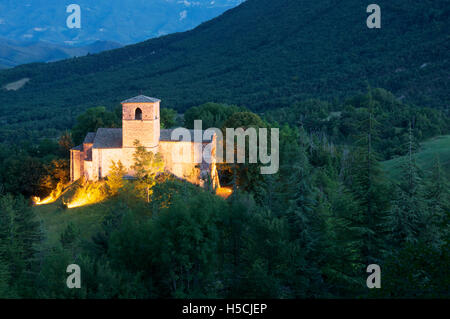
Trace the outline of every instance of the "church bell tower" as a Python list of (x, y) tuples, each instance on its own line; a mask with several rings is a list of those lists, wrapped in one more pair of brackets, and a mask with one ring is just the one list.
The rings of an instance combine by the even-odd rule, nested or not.
[(121, 102), (122, 106), (122, 148), (134, 148), (134, 141), (139, 140), (142, 145), (149, 149), (157, 149), (159, 145), (160, 135), (160, 101), (161, 100), (142, 95)]

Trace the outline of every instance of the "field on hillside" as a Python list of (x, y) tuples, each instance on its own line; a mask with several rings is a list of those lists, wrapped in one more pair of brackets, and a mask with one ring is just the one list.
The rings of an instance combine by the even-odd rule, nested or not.
[[(439, 156), (440, 162), (448, 176), (450, 179), (450, 134), (445, 136), (439, 136), (431, 139), (421, 144), (421, 149), (414, 155), (418, 165), (424, 172), (425, 174), (429, 174), (435, 161), (436, 156)], [(407, 155), (383, 162), (382, 166), (390, 177), (397, 180), (400, 176), (400, 171), (402, 162), (407, 159)]]
[(104, 202), (81, 207), (69, 209), (65, 208), (63, 204), (63, 199), (70, 196), (71, 190), (69, 192), (60, 197), (56, 202), (46, 205), (34, 206), (33, 209), (40, 220), (43, 224), (47, 243), (53, 246), (59, 239), (61, 234), (71, 222), (76, 228), (81, 230), (81, 239), (89, 239), (99, 228), (104, 217), (108, 211), (107, 207), (110, 203)]

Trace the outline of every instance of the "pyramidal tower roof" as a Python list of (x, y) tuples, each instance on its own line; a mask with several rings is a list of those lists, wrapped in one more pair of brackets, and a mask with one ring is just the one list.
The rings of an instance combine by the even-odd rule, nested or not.
[(123, 101), (121, 102), (122, 104), (127, 103), (151, 103), (160, 102), (160, 100), (156, 98), (150, 97), (144, 95), (140, 95)]

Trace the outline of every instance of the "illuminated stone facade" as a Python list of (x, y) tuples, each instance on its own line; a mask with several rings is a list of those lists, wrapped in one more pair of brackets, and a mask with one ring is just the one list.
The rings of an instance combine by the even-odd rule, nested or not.
[[(165, 170), (178, 177), (197, 185), (204, 186), (206, 181), (210, 181), (215, 189), (219, 185), (215, 161), (216, 141), (215, 136), (207, 140), (187, 142), (172, 138), (172, 130), (160, 130), (160, 100), (142, 95), (122, 102), (122, 128), (100, 128), (95, 132), (88, 133), (83, 143), (71, 149), (70, 158), (71, 182), (83, 177), (88, 180), (95, 181), (102, 179), (108, 176), (112, 161), (121, 161), (128, 171), (128, 176), (132, 177), (134, 173), (130, 167), (134, 164), (133, 155), (135, 151), (134, 141), (138, 140), (148, 151), (158, 152), (163, 156), (165, 164)], [(192, 139), (195, 134), (191, 131)]]

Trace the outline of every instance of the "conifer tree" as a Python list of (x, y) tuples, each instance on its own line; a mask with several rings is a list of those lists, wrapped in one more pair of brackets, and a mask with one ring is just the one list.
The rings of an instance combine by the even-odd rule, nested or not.
[(307, 155), (307, 148), (310, 144), (310, 140), (305, 131), (285, 126), (280, 129), (280, 165), (279, 172), (273, 176), (265, 177), (267, 185), (267, 205), (273, 212), (276, 217), (286, 219), (290, 242), (300, 251), (295, 265), (296, 269), (292, 274), (292, 281), (294, 282), (293, 293), (295, 297), (305, 297), (317, 294), (321, 291), (323, 283), (321, 276), (320, 264), (324, 255), (320, 256), (326, 240), (324, 233), (324, 215), (322, 214), (318, 190), (315, 186), (313, 169)]
[(367, 118), (360, 123), (360, 130), (362, 134), (358, 136), (357, 143), (357, 147), (354, 153), (354, 162), (351, 168), (350, 178), (346, 182), (348, 186), (352, 191), (356, 200), (359, 204), (361, 208), (361, 213), (359, 217), (359, 222), (362, 232), (361, 244), (363, 263), (368, 264), (379, 262), (383, 255), (384, 251), (386, 218), (389, 207), (389, 186), (380, 167), (378, 160), (378, 156), (372, 146), (373, 140), (378, 135), (377, 128), (378, 124), (375, 119), (373, 106), (372, 95), (369, 88), (369, 104), (367, 110)]
[(336, 177), (336, 173), (330, 172), (320, 173), (321, 186), (319, 186), (323, 191), (321, 194), (319, 204), (322, 208), (322, 214), (325, 220), (325, 226), (323, 231), (324, 243), (320, 252), (324, 262), (321, 266), (323, 276), (327, 278), (326, 282), (327, 290), (334, 296), (353, 296), (364, 287), (361, 280), (360, 271), (363, 267), (363, 261), (361, 257), (362, 241), (360, 240), (364, 233), (365, 228), (361, 223), (361, 208), (351, 192)]
[(398, 246), (406, 242), (415, 243), (420, 239), (421, 232), (423, 232), (425, 224), (425, 214), (427, 209), (423, 182), (420, 170), (416, 163), (414, 154), (412, 126), (410, 123), (409, 131), (408, 150), (408, 154), (403, 163), (401, 169), (402, 170), (400, 182), (395, 191), (395, 198), (392, 205), (388, 224), (391, 238)]
[(0, 299), (4, 299), (13, 297), (13, 293), (11, 290), (10, 284), (11, 280), (10, 272), (9, 271), (8, 266), (1, 258), (0, 261)]
[(436, 156), (434, 160), (433, 170), (426, 184), (425, 195), (427, 201), (428, 207), (426, 214), (425, 237), (426, 242), (436, 247), (438, 247), (450, 238), (450, 187), (442, 167), (439, 156)]
[(42, 234), (40, 228), (40, 224), (37, 220), (33, 212), (22, 197), (15, 198), (11, 195), (0, 196), (0, 264), (3, 264), (3, 274), (10, 272), (10, 279), (15, 280), (9, 284), (16, 293), (23, 297), (29, 297), (33, 296), (33, 281), (36, 274), (38, 245), (42, 242)]

